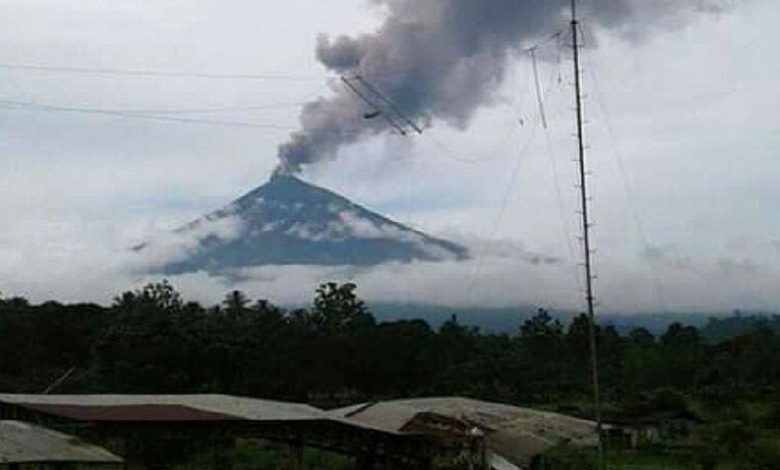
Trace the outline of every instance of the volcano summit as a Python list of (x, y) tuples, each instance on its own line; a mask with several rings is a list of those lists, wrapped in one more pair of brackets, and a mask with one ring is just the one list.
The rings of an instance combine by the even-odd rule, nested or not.
[[(288, 175), (275, 175), (265, 184), (253, 190), (225, 207), (177, 229), (163, 245), (177, 247), (178, 254), (164, 265), (162, 271), (169, 275), (201, 270), (215, 272), (247, 267), (269, 265), (371, 266), (389, 262), (465, 260), (469, 256), (465, 247), (426, 235), (364, 208), (332, 192)], [(140, 252), (157, 248), (161, 245), (160, 241), (152, 241), (136, 248)]]

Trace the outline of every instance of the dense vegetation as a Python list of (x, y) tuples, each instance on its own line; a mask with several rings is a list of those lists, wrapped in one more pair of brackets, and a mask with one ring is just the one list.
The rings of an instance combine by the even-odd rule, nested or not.
[[(491, 400), (555, 409), (586, 416), (591, 413), (587, 317), (579, 316), (566, 326), (542, 310), (519, 325), (515, 334), (485, 334), (452, 318), (436, 330), (420, 319), (377, 323), (352, 284), (320, 286), (310, 309), (285, 310), (265, 301), (252, 302), (241, 292), (230, 292), (221, 305), (209, 307), (183, 300), (170, 284), (164, 282), (119, 295), (110, 307), (85, 304), (65, 305), (53, 301), (35, 306), (20, 298), (0, 299), (0, 390), (11, 392), (41, 392), (55, 385), (58, 392), (198, 393), (215, 392), (308, 402), (321, 406), (333, 406), (365, 400), (427, 395), (464, 395)], [(695, 411), (710, 423), (704, 428), (712, 455), (755, 455), (776, 444), (774, 431), (780, 424), (780, 336), (775, 332), (778, 319), (739, 318), (713, 321), (705, 328), (723, 333), (717, 342), (705, 340), (701, 330), (674, 322), (658, 338), (641, 327), (621, 336), (613, 327), (598, 327), (599, 364), (608, 415), (619, 416), (638, 409)]]

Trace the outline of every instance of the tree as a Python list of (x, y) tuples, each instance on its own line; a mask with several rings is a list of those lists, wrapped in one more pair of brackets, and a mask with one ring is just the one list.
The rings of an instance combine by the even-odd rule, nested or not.
[(628, 339), (631, 345), (643, 348), (649, 348), (653, 347), (656, 343), (655, 338), (652, 333), (645, 328), (635, 328), (629, 332)]
[(313, 309), (310, 316), (315, 330), (324, 333), (336, 334), (353, 332), (359, 329), (374, 326), (375, 321), (362, 300), (359, 299), (355, 293), (357, 286), (351, 282), (341, 285), (332, 282), (320, 285), (317, 289)]
[[(590, 352), (590, 318), (585, 314), (580, 314), (572, 320), (566, 335), (566, 340), (571, 352), (574, 357), (583, 357), (587, 358)], [(600, 329), (598, 327), (596, 332), (597, 336)]]
[(694, 386), (698, 376), (697, 372), (701, 369), (701, 360), (702, 343), (698, 330), (692, 326), (684, 326), (679, 323), (672, 323), (660, 338), (660, 343), (662, 347), (662, 354), (665, 366), (661, 372), (666, 380), (665, 386), (670, 387), (688, 388)]
[(247, 307), (251, 301), (244, 293), (238, 290), (234, 290), (228, 293), (222, 303), (225, 307), (226, 312), (230, 317), (235, 319), (247, 310)]
[(557, 319), (553, 319), (547, 310), (543, 309), (539, 309), (535, 315), (525, 321), (521, 327), (521, 339), (527, 346), (532, 355), (539, 357), (555, 357), (560, 353), (563, 334), (563, 327)]
[(637, 397), (643, 392), (652, 388), (662, 376), (661, 371), (666, 367), (660, 351), (660, 346), (653, 335), (646, 328), (636, 328), (629, 333), (623, 353), (623, 382), (624, 390), (627, 394)]
[[(587, 387), (592, 380), (592, 371), (590, 349), (590, 335), (591, 321), (588, 315), (582, 313), (574, 318), (567, 331), (565, 338), (569, 360), (570, 375), (582, 388)], [(597, 338), (601, 330), (597, 325), (596, 332)]]
[(523, 363), (524, 369), (529, 388), (538, 400), (546, 401), (561, 393), (563, 385), (572, 381), (569, 372), (570, 365), (566, 359), (563, 335), (563, 327), (559, 321), (552, 318), (546, 309), (539, 309), (536, 315), (526, 320), (521, 327), (520, 341), (523, 355), (520, 359)]
[(183, 305), (181, 296), (169, 282), (167, 279), (157, 283), (150, 283), (139, 290), (125, 292), (121, 296), (115, 297), (113, 307), (125, 312), (136, 311), (148, 311), (169, 312), (180, 310)]
[(670, 325), (665, 333), (660, 338), (661, 343), (666, 347), (676, 349), (695, 349), (699, 344), (701, 339), (698, 330), (692, 326), (683, 326), (682, 324), (675, 322)]

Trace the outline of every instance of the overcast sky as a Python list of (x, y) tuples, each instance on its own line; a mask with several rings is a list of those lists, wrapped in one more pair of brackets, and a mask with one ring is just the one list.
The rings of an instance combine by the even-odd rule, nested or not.
[[(6, 295), (108, 302), (114, 294), (146, 282), (128, 259), (127, 247), (220, 207), (267, 180), (277, 162), (276, 149), (296, 129), (302, 102), (332, 93), (333, 77), (315, 60), (316, 35), (370, 32), (382, 21), (384, 12), (364, 0), (197, 0), (110, 2), (98, 0), (0, 0), (0, 173), (2, 230), (0, 234), (0, 291)], [(728, 311), (738, 308), (780, 311), (780, 222), (775, 205), (780, 198), (779, 61), (772, 39), (780, 16), (780, 3), (770, 0), (736, 1), (732, 9), (672, 25), (636, 43), (584, 24), (590, 42), (584, 53), (588, 150), (591, 163), (598, 294), (602, 311)], [(529, 57), (517, 56), (490, 106), (483, 107), (465, 130), (437, 123), (421, 137), (383, 136), (343, 149), (338, 160), (305, 168), (302, 177), (421, 230), (469, 244), (476, 257), (468, 263), (394, 265), (371, 270), (281, 268), (253, 270), (237, 288), (281, 302), (306, 301), (317, 280), (356, 280), (367, 298), (455, 304), (509, 305), (525, 303), (564, 308), (582, 307), (577, 278), (577, 211), (570, 60), (565, 50), (558, 61), (554, 42), (541, 45), (548, 60), (539, 65), (549, 129), (540, 127)], [(172, 279), (189, 297), (212, 302), (234, 285), (199, 274)], [(179, 76), (115, 74), (17, 69), (8, 65), (170, 72)], [(233, 78), (204, 77), (216, 74), (238, 75)]]

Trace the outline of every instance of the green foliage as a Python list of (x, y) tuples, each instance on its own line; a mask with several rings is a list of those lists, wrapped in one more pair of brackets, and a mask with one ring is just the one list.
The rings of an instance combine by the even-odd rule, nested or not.
[(114, 307), (122, 312), (145, 313), (159, 312), (162, 313), (176, 311), (182, 307), (182, 303), (181, 296), (166, 279), (158, 283), (151, 283), (139, 290), (126, 292), (122, 294), (114, 299)]
[(780, 462), (780, 439), (775, 438), (769, 439), (762, 439), (755, 442), (749, 451), (747, 461), (748, 468), (755, 470), (770, 470), (777, 469)]
[[(426, 394), (464, 394), (506, 401), (543, 404), (587, 399), (590, 390), (589, 321), (583, 314), (566, 327), (543, 309), (522, 324), (516, 336), (484, 334), (453, 319), (434, 332), (424, 321), (399, 321), (377, 324), (354, 284), (327, 283), (317, 287), (311, 309), (286, 311), (262, 299), (254, 302), (239, 290), (228, 293), (221, 305), (208, 308), (184, 300), (169, 282), (164, 281), (118, 295), (110, 309), (92, 305), (64, 305), (53, 302), (35, 306), (20, 298), (5, 298), (0, 305), (0, 385), (6, 390), (41, 391), (74, 365), (78, 371), (63, 386), (64, 391), (168, 392), (196, 392), (215, 391), (289, 399), (311, 399), (332, 404), (359, 399)], [(715, 344), (705, 343), (696, 328), (673, 324), (657, 339), (641, 328), (622, 338), (613, 328), (595, 327), (601, 374), (607, 398), (624, 402), (647, 400), (650, 390), (675, 390), (677, 394), (695, 393), (714, 410), (724, 410), (733, 395), (770, 394), (780, 381), (780, 340), (768, 329)]]
[[(209, 307), (185, 301), (167, 280), (120, 294), (109, 308), (85, 304), (64, 305), (53, 301), (34, 306), (21, 297), (0, 299), (0, 390), (11, 392), (41, 392), (72, 367), (77, 369), (56, 392), (193, 393), (218, 392), (335, 406), (379, 399), (431, 395), (460, 395), (518, 404), (530, 404), (590, 417), (589, 318), (581, 315), (565, 326), (543, 309), (520, 325), (515, 335), (488, 334), (459, 323), (455, 316), (435, 331), (423, 320), (407, 320), (377, 323), (353, 284), (326, 283), (317, 288), (310, 309), (284, 310), (265, 300), (254, 301), (238, 290), (228, 293), (220, 305)], [(771, 328), (760, 328), (717, 342), (708, 342), (695, 327), (673, 324), (658, 338), (641, 328), (621, 337), (613, 327), (594, 326), (607, 415), (625, 416), (635, 412), (685, 412), (694, 409), (708, 421), (697, 435), (689, 458), (703, 469), (721, 462), (747, 462), (748, 468), (772, 468), (770, 462), (778, 462), (778, 433), (780, 429), (780, 339)], [(586, 466), (592, 454), (568, 453), (566, 458)], [(258, 452), (257, 469), (269, 454), (264, 450)], [(672, 458), (669, 469), (680, 463)]]
[(333, 470), (354, 470), (355, 466), (352, 458), (316, 449), (304, 449), (300, 455), (293, 448), (264, 441), (251, 440), (238, 440), (234, 445), (221, 449), (211, 449), (193, 454), (184, 462), (175, 467), (174, 470), (198, 470), (203, 469), (226, 470), (294, 470), (298, 468), (297, 461), (301, 460), (304, 468), (310, 469)]
[[(567, 328), (543, 309), (520, 326), (517, 336), (486, 334), (451, 319), (436, 332), (421, 320), (377, 323), (353, 284), (327, 283), (317, 287), (311, 309), (286, 311), (262, 299), (254, 302), (239, 290), (228, 293), (221, 305), (208, 308), (184, 300), (168, 281), (164, 281), (118, 295), (110, 309), (92, 305), (64, 305), (53, 302), (35, 306), (20, 298), (5, 298), (0, 305), (0, 385), (4, 390), (41, 391), (73, 366), (78, 370), (60, 391), (171, 392), (223, 392), (289, 399), (309, 399), (333, 404), (360, 399), (427, 394), (462, 394), (513, 402), (548, 404), (587, 399), (590, 390), (589, 335), (590, 322), (586, 316), (577, 316)], [(714, 344), (705, 343), (696, 328), (673, 324), (657, 339), (641, 328), (622, 338), (613, 328), (595, 326), (601, 374), (606, 398), (622, 402), (657, 400), (653, 407), (668, 409), (672, 400), (681, 406), (680, 394), (698, 394), (704, 407), (722, 413), (733, 396), (770, 395), (780, 381), (780, 340), (768, 329)], [(777, 426), (780, 404), (766, 412), (762, 425)]]
[(701, 332), (702, 336), (712, 343), (722, 342), (736, 337), (747, 336), (760, 331), (771, 331), (775, 333), (780, 333), (780, 315), (743, 315), (737, 310), (733, 316), (721, 318), (710, 318), (707, 324), (703, 327)]
[[(698, 463), (692, 461), (691, 457), (683, 454), (671, 452), (660, 452), (649, 449), (634, 450), (622, 449), (608, 449), (605, 453), (604, 458), (605, 468), (609, 470), (690, 470), (702, 468)], [(552, 449), (540, 459), (537, 468), (541, 470), (599, 470), (597, 450), (588, 448), (579, 448), (565, 445), (561, 445)]]
[(741, 421), (724, 421), (710, 424), (701, 429), (698, 436), (699, 444), (694, 454), (696, 462), (703, 468), (717, 468), (717, 464), (727, 462), (732, 463), (736, 469), (753, 470), (776, 469), (780, 458), (780, 439), (758, 428), (753, 427)]
[(313, 308), (310, 314), (310, 322), (318, 332), (332, 335), (350, 333), (363, 329), (373, 327), (375, 323), (363, 301), (359, 299), (355, 293), (357, 286), (351, 283), (340, 285), (333, 283), (321, 284), (317, 289)]

